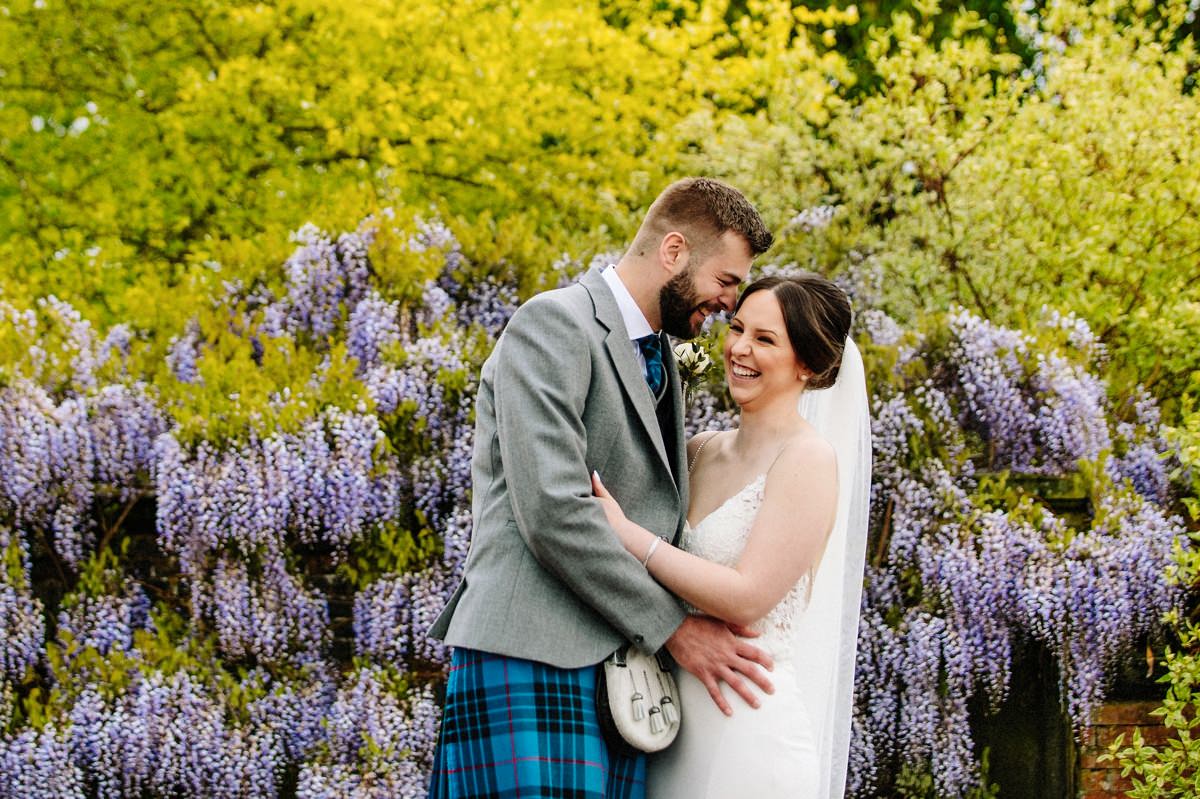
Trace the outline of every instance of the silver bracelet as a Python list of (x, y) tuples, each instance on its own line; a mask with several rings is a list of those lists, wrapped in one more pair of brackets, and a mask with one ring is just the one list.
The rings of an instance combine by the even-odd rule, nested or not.
[(646, 553), (645, 557), (642, 559), (641, 564), (643, 567), (648, 569), (648, 564), (652, 556), (655, 552), (662, 538), (655, 536)]

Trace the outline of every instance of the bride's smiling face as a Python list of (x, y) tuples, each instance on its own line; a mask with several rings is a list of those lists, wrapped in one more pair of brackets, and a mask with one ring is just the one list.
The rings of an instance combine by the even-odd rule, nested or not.
[(739, 406), (743, 406), (759, 397), (781, 390), (792, 391), (803, 387), (806, 371), (797, 359), (789, 338), (782, 309), (772, 290), (756, 291), (746, 298), (729, 324), (724, 344), (724, 358), (727, 383), (732, 397)]

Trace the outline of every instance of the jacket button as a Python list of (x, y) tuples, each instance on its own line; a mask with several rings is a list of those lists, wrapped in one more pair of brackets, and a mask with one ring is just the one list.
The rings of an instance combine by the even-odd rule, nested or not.
[(634, 641), (638, 643), (643, 643), (645, 638), (641, 635), (635, 635), (634, 637)]

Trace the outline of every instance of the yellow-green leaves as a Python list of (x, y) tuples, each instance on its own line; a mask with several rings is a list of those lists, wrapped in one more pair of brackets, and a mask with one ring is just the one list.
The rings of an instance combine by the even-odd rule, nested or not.
[(829, 9), (797, 19), (788, 3), (765, 0), (740, 11), (719, 0), (644, 6), (631, 1), (567, 7), (543, 0), (518, 3), (300, 0), (280, 5), (221, 0), (184, 4), (89, 0), (72, 8), (15, 6), (0, 21), (0, 142), (0, 288), (25, 300), (56, 289), (70, 299), (105, 303), (123, 289), (100, 274), (177, 286), (204, 260), (219, 260), (230, 278), (262, 264), (255, 247), (269, 247), (306, 221), (343, 230), (382, 202), (457, 218), (484, 231), (513, 226), (522, 237), (501, 237), (511, 249), (500, 252), (524, 273), (542, 270), (563, 251), (602, 237), (607, 248), (626, 239), (639, 212), (680, 169), (678, 123), (695, 112), (754, 113), (780, 91), (801, 96), (805, 113), (818, 118), (833, 87), (821, 76), (844, 74), (830, 54), (817, 57), (803, 25), (834, 26), (854, 14)]
[(199, 382), (182, 383), (165, 373), (161, 381), (163, 397), (180, 427), (178, 437), (183, 441), (215, 440), (235, 443), (250, 434), (293, 433), (328, 406), (367, 411), (373, 406), (368, 393), (355, 376), (355, 361), (347, 356), (344, 342), (334, 343), (324, 352), (297, 345), (291, 337), (260, 337), (261, 355), (256, 352), (253, 335), (243, 336), (218, 328), (204, 338), (198, 362)]
[(713, 163), (754, 198), (765, 197), (774, 218), (819, 205), (836, 204), (839, 213), (825, 230), (786, 230), (776, 253), (823, 272), (877, 270), (883, 291), (879, 299), (892, 314), (910, 321), (958, 303), (997, 322), (1025, 327), (1043, 305), (1075, 310), (1101, 335), (1113, 357), (1112, 369), (1124, 385), (1143, 383), (1168, 402), (1191, 384), (1189, 375), (1200, 366), (1194, 344), (1200, 268), (1200, 97), (1183, 89), (1196, 58), (1191, 43), (1173, 43), (1173, 22), (1185, 4), (1171, 1), (1140, 17), (1124, 4), (1055, 3), (1042, 20), (1027, 20), (1042, 48), (1033, 68), (978, 32), (983, 21), (971, 11), (958, 16), (951, 37), (939, 38), (932, 3), (915, 15), (897, 14), (890, 29), (875, 30), (868, 48), (880, 89), (846, 104), (835, 104), (828, 125), (804, 113), (794, 98), (769, 103), (765, 120), (737, 121), (757, 146), (736, 139), (730, 121), (691, 131), (703, 148), (695, 164)]

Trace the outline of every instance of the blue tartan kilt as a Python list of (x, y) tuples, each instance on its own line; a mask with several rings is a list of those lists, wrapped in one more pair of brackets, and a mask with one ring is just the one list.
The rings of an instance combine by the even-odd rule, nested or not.
[(536, 662), (459, 648), (453, 652), (429, 795), (430, 799), (619, 799), (645, 799), (645, 757), (611, 753), (601, 734), (595, 706), (599, 665), (575, 669), (563, 669)]

